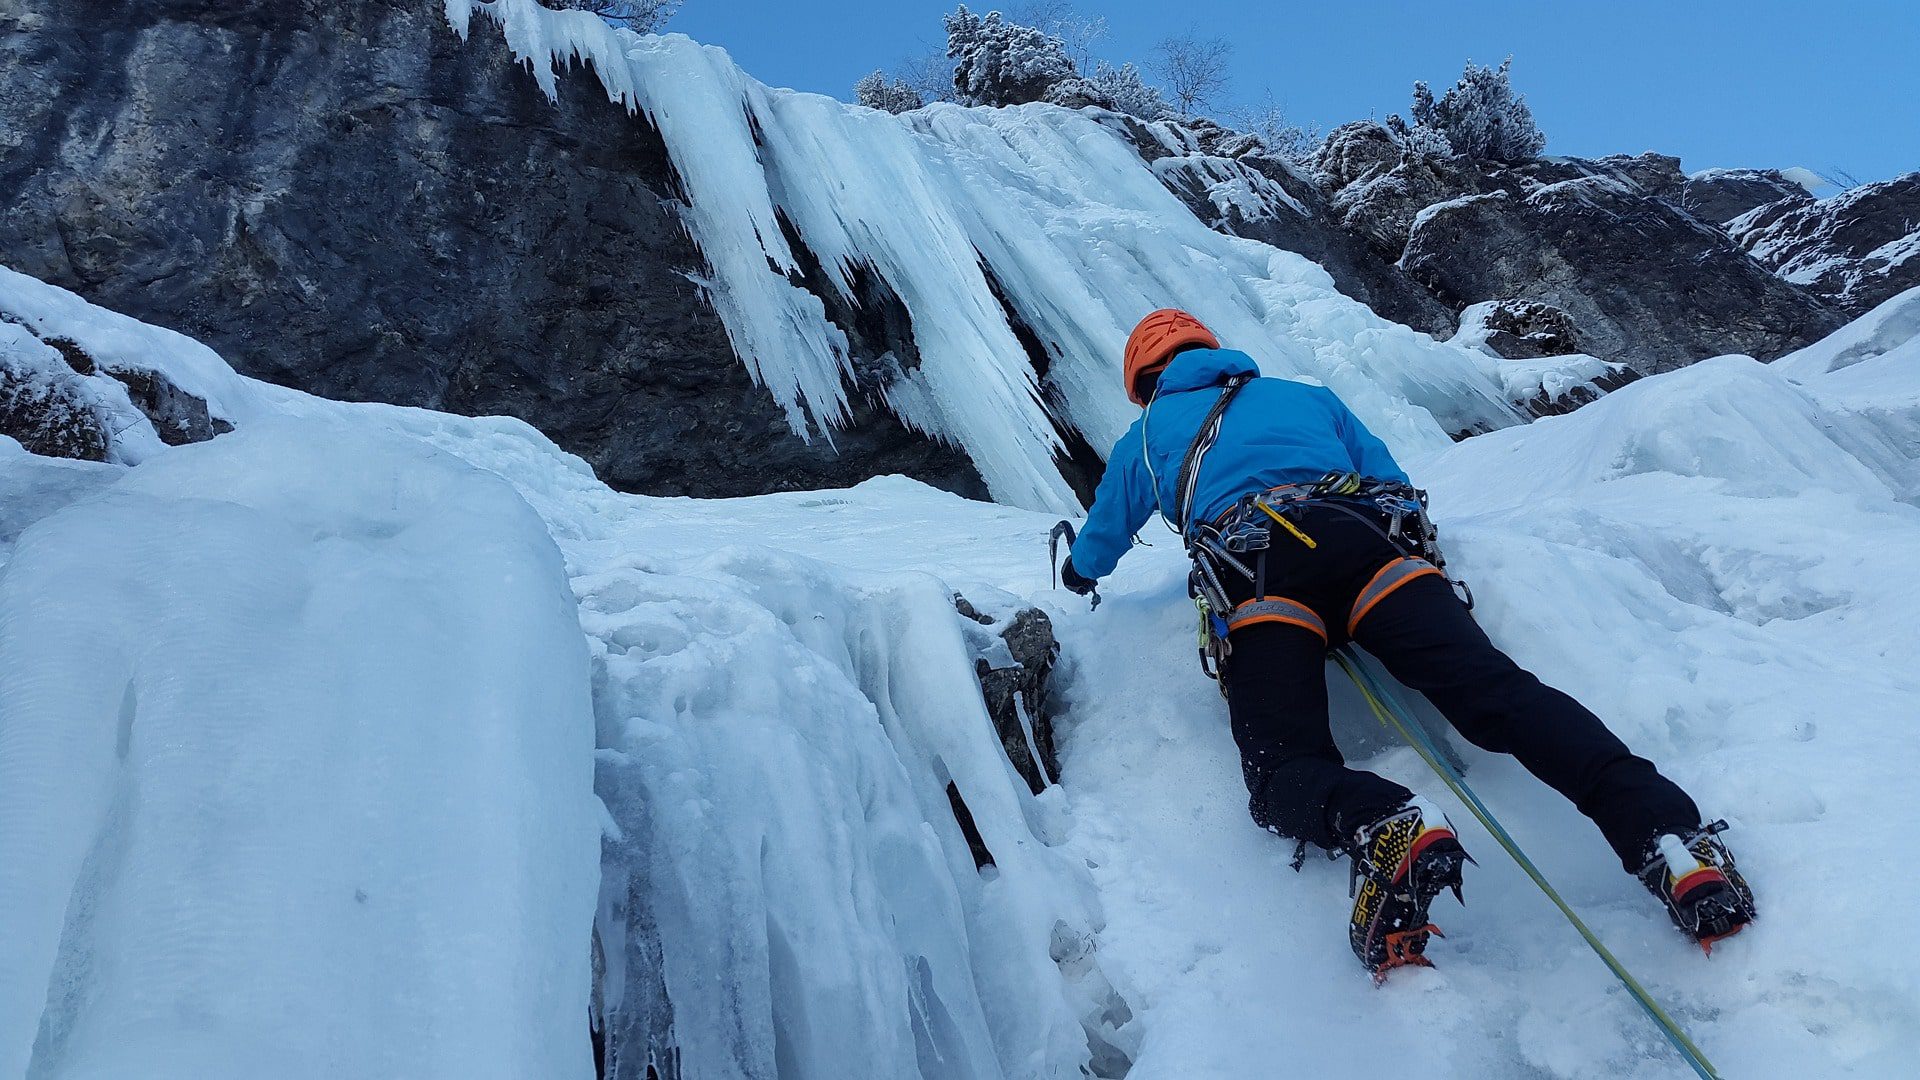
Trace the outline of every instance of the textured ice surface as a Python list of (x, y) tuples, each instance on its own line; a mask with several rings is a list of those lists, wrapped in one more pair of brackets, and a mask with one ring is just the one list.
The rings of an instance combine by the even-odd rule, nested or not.
[[(1228, 344), (1251, 353), (1267, 374), (1311, 379), (1333, 387), (1402, 456), (1439, 449), (1451, 434), (1517, 423), (1500, 361), (1390, 323), (1338, 292), (1326, 272), (1301, 256), (1209, 230), (1166, 188), (1129, 143), (1088, 115), (1047, 105), (973, 110), (940, 103), (899, 117), (762, 85), (737, 69), (724, 51), (674, 35), (640, 38), (579, 12), (552, 12), (528, 0), (445, 0), (452, 25), (467, 34), (491, 19), (549, 94), (574, 61), (587, 61), (613, 99), (645, 112), (659, 128), (690, 199), (685, 218), (714, 271), (707, 285), (737, 351), (785, 408), (797, 431), (828, 429), (845, 418), (846, 341), (818, 298), (788, 280), (799, 264), (780, 223), (783, 217), (847, 293), (853, 268), (869, 265), (909, 310), (920, 362), (886, 389), (887, 402), (911, 425), (955, 442), (972, 456), (997, 500), (1042, 509), (1069, 509), (1075, 504), (1053, 460), (1060, 446), (1050, 409), (1104, 452), (1132, 419), (1115, 370), (1125, 334), (1146, 311), (1171, 305), (1194, 311)], [(989, 271), (1014, 314), (1042, 343), (1045, 388), (989, 281)]]
[[(211, 443), (163, 452), (102, 490), (92, 470), (71, 477), (92, 490), (23, 531), (0, 576), (0, 977), (0, 1077), (578, 1076), (591, 1067), (581, 1035), (589, 982), (583, 931), (593, 907), (598, 826), (590, 789), (592, 724), (584, 648), (558, 550), (540, 520), (505, 481), (381, 426), (261, 418)], [(9, 476), (24, 462), (0, 456)]]

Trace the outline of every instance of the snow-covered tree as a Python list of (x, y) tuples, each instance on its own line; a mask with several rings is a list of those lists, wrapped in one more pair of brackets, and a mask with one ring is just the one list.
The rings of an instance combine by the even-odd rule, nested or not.
[(1471, 159), (1510, 162), (1529, 160), (1538, 157), (1546, 142), (1523, 97), (1514, 93), (1510, 78), (1510, 56), (1496, 69), (1467, 63), (1461, 79), (1437, 101), (1424, 81), (1414, 84), (1412, 109), (1413, 133), (1426, 128), (1441, 135), (1454, 152)]
[(1069, 0), (1028, 0), (1010, 10), (1009, 17), (1019, 23), (1037, 28), (1061, 40), (1068, 56), (1078, 71), (1085, 72), (1091, 70), (1096, 62), (1093, 51), (1097, 43), (1107, 38), (1109, 33), (1105, 16), (1086, 16), (1081, 14)]
[[(1442, 158), (1456, 156), (1456, 152), (1446, 135), (1438, 129), (1424, 124), (1409, 125), (1403, 117), (1393, 113), (1386, 118), (1385, 126), (1398, 146), (1408, 155), (1418, 158)], [(1416, 84), (1416, 109), (1421, 99), (1419, 92), (1424, 84)]]
[(1226, 117), (1237, 130), (1257, 137), (1267, 153), (1297, 163), (1304, 163), (1312, 159), (1322, 140), (1322, 134), (1317, 127), (1297, 125), (1289, 119), (1285, 107), (1274, 99), (1269, 90), (1259, 103), (1231, 110)]
[(1089, 81), (1111, 102), (1113, 110), (1149, 121), (1167, 119), (1175, 115), (1175, 110), (1158, 88), (1146, 82), (1134, 64), (1126, 63), (1116, 66), (1100, 60), (1095, 65)]
[(1011, 22), (996, 10), (981, 18), (962, 5), (944, 19), (949, 41), (946, 55), (954, 61), (954, 83), (957, 99), (964, 104), (1000, 106), (1047, 100), (1055, 85), (1078, 76), (1061, 40), (1039, 29)]
[(898, 79), (890, 79), (884, 70), (876, 70), (858, 81), (854, 87), (854, 96), (856, 104), (897, 114), (922, 107), (925, 102), (915, 88)]

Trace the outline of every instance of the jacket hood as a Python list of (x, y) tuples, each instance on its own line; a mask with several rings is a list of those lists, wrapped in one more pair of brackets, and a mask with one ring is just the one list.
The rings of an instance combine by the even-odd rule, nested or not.
[(1157, 392), (1162, 394), (1185, 392), (1219, 385), (1236, 375), (1258, 376), (1260, 370), (1250, 357), (1237, 350), (1199, 348), (1181, 352), (1169, 363), (1160, 376)]

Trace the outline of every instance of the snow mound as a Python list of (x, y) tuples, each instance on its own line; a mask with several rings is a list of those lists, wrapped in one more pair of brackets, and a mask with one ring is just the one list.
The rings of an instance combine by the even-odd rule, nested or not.
[[(1164, 305), (1188, 308), (1273, 374), (1330, 385), (1403, 457), (1438, 450), (1454, 432), (1489, 430), (1521, 421), (1493, 360), (1388, 322), (1337, 291), (1326, 271), (1294, 254), (1212, 231), (1180, 202), (1126, 140), (1090, 114), (1044, 105), (974, 110), (938, 103), (899, 117), (765, 86), (742, 73), (722, 51), (677, 36), (639, 37), (579, 12), (552, 12), (529, 0), (445, 0), (452, 26), (470, 34), (475, 11), (488, 14), (549, 96), (573, 61), (588, 61), (611, 98), (646, 114), (659, 129), (688, 194), (685, 219), (714, 272), (706, 284), (737, 352), (785, 408), (796, 432), (827, 431), (845, 419), (850, 360), (846, 333), (827, 319), (821, 298), (797, 284), (808, 252), (856, 307), (855, 272), (871, 271), (910, 312), (915, 352), (881, 393), (907, 423), (965, 448), (999, 501), (1057, 511), (1076, 507), (1056, 464), (1065, 427), (1104, 450), (1132, 419), (1114, 367), (1126, 334), (1141, 314)], [(1029, 355), (1016, 331), (1031, 330), (1041, 355)], [(1224, 207), (1245, 193), (1216, 192)]]
[(1795, 166), (1781, 170), (1781, 175), (1787, 180), (1799, 186), (1810, 195), (1816, 195), (1822, 190), (1833, 186), (1832, 182), (1807, 168)]
[(24, 530), (0, 580), (0, 864), (7, 866), (0, 908), (0, 1076), (565, 1076), (591, 1068), (581, 1032), (589, 984), (582, 930), (594, 906), (596, 809), (592, 801), (587, 661), (558, 551), (541, 522), (507, 483), (426, 446), (365, 426), (265, 420), (208, 444), (167, 452)]

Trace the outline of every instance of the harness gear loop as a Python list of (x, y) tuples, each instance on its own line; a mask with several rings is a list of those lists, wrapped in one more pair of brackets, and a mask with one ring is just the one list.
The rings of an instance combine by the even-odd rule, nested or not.
[(1275, 510), (1262, 499), (1256, 498), (1253, 505), (1311, 550), (1317, 548), (1318, 543), (1286, 517)]
[(1642, 1010), (1656, 1023), (1667, 1040), (1702, 1080), (1720, 1080), (1719, 1075), (1699, 1047), (1593, 932), (1549, 882), (1456, 769), (1446, 763), (1438, 746), (1419, 726), (1407, 720), (1405, 710), (1387, 687), (1365, 666), (1350, 645), (1333, 650), (1331, 656), (1360, 691), (1377, 719), (1409, 744), (1556, 907), (1625, 988)]

